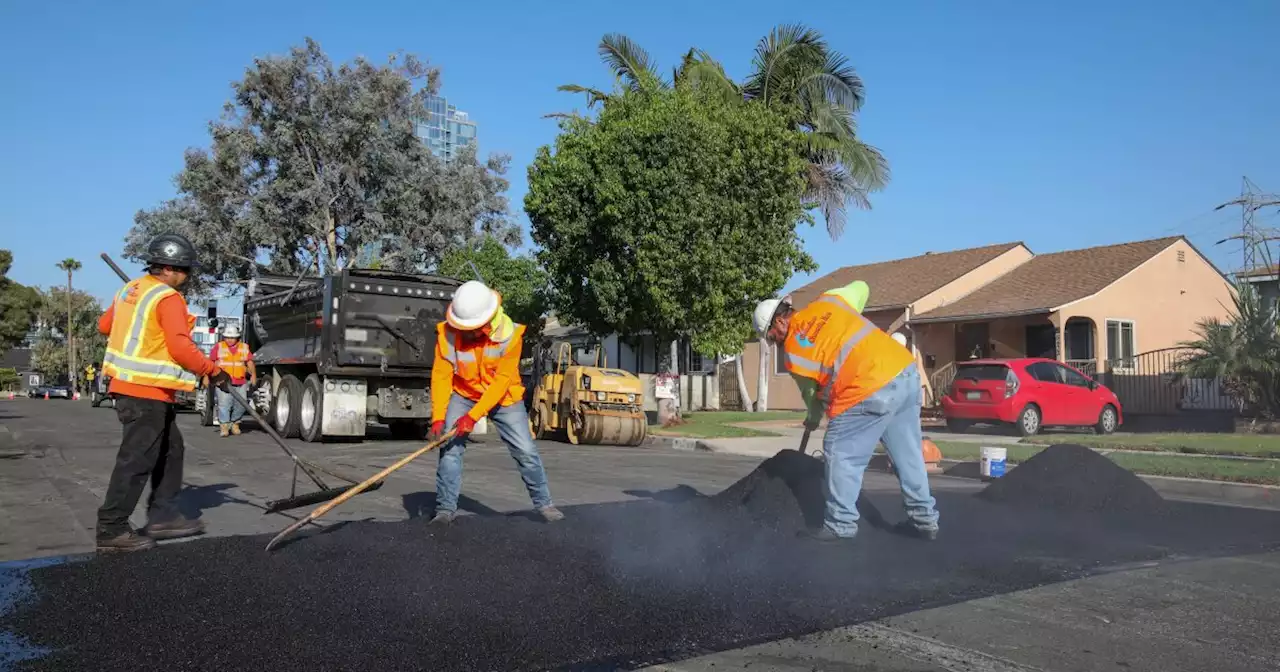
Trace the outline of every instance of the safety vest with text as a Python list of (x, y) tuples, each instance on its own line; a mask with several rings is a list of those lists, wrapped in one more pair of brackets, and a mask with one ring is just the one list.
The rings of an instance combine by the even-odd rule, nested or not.
[(814, 380), (818, 383), (820, 393), (827, 402), (827, 416), (833, 418), (863, 401), (892, 380), (915, 361), (910, 351), (864, 317), (840, 295), (825, 294), (792, 315), (786, 339), (782, 348), (786, 368), (790, 373)]
[(113, 319), (102, 368), (103, 376), (139, 385), (173, 390), (190, 391), (196, 388), (196, 376), (175, 362), (168, 351), (164, 332), (159, 322), (156, 309), (161, 300), (178, 292), (153, 276), (145, 275), (126, 284), (113, 300)]
[(234, 381), (244, 381), (247, 376), (247, 363), (250, 351), (246, 343), (240, 341), (233, 347), (222, 340), (214, 347), (213, 358), (219, 367), (223, 369)]
[[(463, 341), (458, 331), (441, 321), (437, 327), (437, 344), (441, 354), (453, 367), (452, 390), (473, 401), (479, 400), (496, 377), (499, 365), (505, 358), (519, 358), (526, 326), (508, 321), (507, 328), (496, 330), (488, 336), (468, 343)], [(525, 388), (517, 373), (498, 406), (504, 407), (524, 400)]]

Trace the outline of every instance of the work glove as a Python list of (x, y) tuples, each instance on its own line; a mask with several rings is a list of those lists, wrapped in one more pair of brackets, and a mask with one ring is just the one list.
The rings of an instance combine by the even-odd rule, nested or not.
[(803, 424), (806, 431), (813, 431), (818, 429), (821, 423), (821, 415), (816, 416), (812, 415), (807, 415)]
[(443, 436), (445, 423), (444, 420), (437, 420), (432, 423), (428, 437), (432, 441), (436, 440)]
[(462, 437), (468, 435), (475, 429), (476, 421), (468, 415), (464, 415), (457, 420), (454, 426), (455, 431), (457, 436)]
[(209, 377), (210, 383), (214, 386), (223, 391), (229, 393), (232, 388), (232, 381), (230, 376), (224, 370), (220, 370), (210, 376)]

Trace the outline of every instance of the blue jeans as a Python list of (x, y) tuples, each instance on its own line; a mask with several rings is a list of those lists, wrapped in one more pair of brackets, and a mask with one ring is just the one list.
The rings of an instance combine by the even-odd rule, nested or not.
[(866, 468), (878, 442), (883, 442), (897, 472), (908, 518), (919, 529), (937, 529), (939, 517), (934, 499), (931, 495), (922, 449), (921, 412), (921, 384), (917, 367), (912, 365), (872, 395), (829, 421), (823, 444), (826, 467), (826, 492), (825, 526), (839, 536), (851, 537), (857, 534), (859, 515), (856, 506)]
[[(535, 443), (530, 431), (528, 414), (521, 400), (508, 406), (499, 407), (490, 412), (489, 417), (516, 463), (519, 472), (534, 506), (540, 508), (552, 505), (546, 474)], [(456, 512), (463, 469), (463, 458), (466, 447), (466, 437), (453, 440), (440, 451), (436, 482), (436, 512)], [(451, 428), (458, 419), (469, 412), (476, 402), (453, 393), (448, 406), (445, 421), (446, 429)]]
[[(216, 392), (218, 420), (220, 424), (233, 423), (240, 422), (246, 413), (246, 409), (233, 399), (231, 394), (215, 387)], [(243, 396), (248, 388), (247, 384), (232, 387)]]

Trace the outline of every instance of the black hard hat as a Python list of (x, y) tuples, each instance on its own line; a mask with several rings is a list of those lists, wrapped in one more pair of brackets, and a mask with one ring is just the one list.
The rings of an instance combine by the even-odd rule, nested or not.
[(198, 266), (195, 248), (187, 238), (179, 234), (167, 233), (156, 236), (150, 242), (143, 260), (149, 264), (170, 266), (189, 269)]

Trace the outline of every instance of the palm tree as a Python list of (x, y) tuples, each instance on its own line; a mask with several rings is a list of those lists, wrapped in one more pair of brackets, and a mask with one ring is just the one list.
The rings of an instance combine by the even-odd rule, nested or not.
[(73, 394), (78, 389), (78, 378), (76, 374), (76, 363), (72, 308), (72, 277), (74, 272), (82, 268), (82, 263), (73, 258), (67, 258), (57, 264), (57, 268), (67, 272), (67, 329), (66, 333), (67, 341), (69, 383)]
[(1193, 351), (1179, 362), (1178, 372), (1183, 377), (1208, 379), (1221, 378), (1230, 393), (1242, 404), (1253, 404), (1268, 417), (1280, 409), (1280, 390), (1276, 387), (1280, 378), (1280, 335), (1277, 331), (1277, 317), (1252, 286), (1243, 284), (1237, 287), (1230, 316), (1227, 321), (1211, 318), (1196, 323), (1197, 339), (1179, 344)]
[[(653, 60), (643, 48), (622, 34), (605, 34), (598, 48), (601, 59), (615, 74), (615, 90), (640, 91), (687, 85), (760, 102), (786, 114), (794, 128), (804, 133), (807, 163), (807, 203), (822, 210), (829, 236), (834, 240), (842, 234), (846, 220), (846, 203), (865, 209), (870, 208), (869, 193), (882, 189), (889, 181), (889, 167), (881, 152), (857, 138), (855, 117), (864, 101), (864, 84), (846, 58), (829, 46), (820, 33), (797, 24), (777, 26), (757, 44), (752, 72), (741, 86), (726, 76), (722, 66), (702, 50), (690, 49), (669, 81), (660, 76)], [(589, 109), (608, 100), (612, 94), (590, 87), (563, 85), (558, 90), (587, 94)]]

